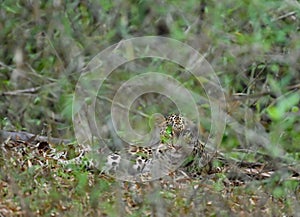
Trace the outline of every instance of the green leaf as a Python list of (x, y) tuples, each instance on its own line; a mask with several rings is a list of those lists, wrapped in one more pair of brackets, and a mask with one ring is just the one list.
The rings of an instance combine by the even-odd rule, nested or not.
[(279, 101), (276, 106), (269, 107), (267, 110), (268, 113), (270, 117), (274, 120), (279, 120), (283, 118), (286, 112), (294, 108), (295, 105), (299, 103), (300, 97), (299, 93), (295, 93)]
[(172, 126), (167, 126), (166, 133), (169, 135), (171, 135), (172, 131)]

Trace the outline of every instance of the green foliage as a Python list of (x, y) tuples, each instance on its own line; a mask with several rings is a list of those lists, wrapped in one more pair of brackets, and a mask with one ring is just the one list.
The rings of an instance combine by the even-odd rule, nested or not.
[(268, 113), (271, 118), (276, 121), (277, 120), (281, 120), (285, 117), (287, 113), (285, 112), (290, 112), (293, 110), (297, 110), (295, 106), (299, 104), (300, 98), (300, 94), (298, 93), (294, 93), (289, 96), (279, 100), (276, 106), (272, 106), (267, 109)]
[(166, 144), (170, 143), (170, 140), (172, 137), (171, 133), (172, 135), (172, 126), (168, 125), (170, 126), (167, 126), (166, 132), (164, 136), (163, 134), (161, 137), (161, 141)]

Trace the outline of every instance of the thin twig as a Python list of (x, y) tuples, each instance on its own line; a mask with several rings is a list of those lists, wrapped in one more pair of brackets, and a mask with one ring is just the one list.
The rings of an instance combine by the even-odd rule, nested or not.
[(14, 70), (14, 68), (5, 64), (4, 63), (0, 61), (0, 66), (7, 68), (10, 70)]
[(271, 20), (271, 22), (274, 22), (288, 17), (292, 16), (296, 14), (296, 11), (293, 11), (289, 12), (285, 14)]
[(264, 93), (252, 94), (240, 93), (236, 93), (232, 95), (232, 98), (227, 99), (227, 101), (244, 100), (251, 98), (258, 98), (264, 96), (270, 96), (275, 94), (272, 92), (262, 92)]
[(19, 95), (30, 95), (38, 92), (41, 88), (42, 87), (31, 87), (33, 88), (22, 89), (24, 90), (19, 90), (9, 91), (1, 93), (1, 95), (14, 95), (12, 96)]
[[(141, 116), (146, 118), (150, 118), (150, 116), (140, 111), (132, 110), (128, 108), (122, 104), (118, 103), (115, 103), (116, 105), (125, 110), (136, 114), (141, 115)], [(113, 103), (113, 100), (110, 99), (106, 97), (102, 96), (96, 96), (100, 99), (105, 100), (111, 103)]]

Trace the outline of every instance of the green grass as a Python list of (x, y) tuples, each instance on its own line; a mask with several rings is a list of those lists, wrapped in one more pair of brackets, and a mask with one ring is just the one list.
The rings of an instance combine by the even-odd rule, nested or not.
[[(32, 133), (74, 140), (72, 117), (73, 95), (77, 81), (88, 62), (102, 50), (121, 40), (139, 36), (160, 34), (188, 44), (204, 55), (218, 76), (226, 97), (226, 105), (220, 101), (221, 108), (228, 114), (227, 127), (218, 150), (230, 165), (218, 164), (226, 169), (216, 174), (206, 175), (199, 179), (174, 181), (166, 178), (156, 182), (141, 184), (140, 196), (135, 190), (127, 190), (126, 183), (86, 170), (84, 166), (63, 167), (52, 159), (45, 163), (43, 157), (30, 149), (24, 150), (29, 155), (22, 155), (22, 149), (0, 150), (0, 213), (5, 216), (147, 216), (156, 212), (158, 216), (196, 216), (200, 214), (207, 216), (242, 216), (259, 215), (270, 216), (295, 215), (299, 204), (299, 158), (300, 131), (299, 114), (300, 102), (299, 93), (300, 75), (299, 56), (300, 40), (299, 36), (300, 12), (299, 1), (289, 2), (270, 0), (263, 1), (231, 0), (224, 2), (216, 1), (129, 1), (66, 1), (59, 3), (48, 1), (37, 2), (5, 0), (1, 3), (0, 14), (0, 129), (10, 131), (25, 130)], [(111, 101), (119, 87), (130, 79), (145, 72), (154, 71), (170, 75), (182, 84), (191, 93), (197, 104), (200, 117), (201, 138), (207, 139), (211, 128), (210, 109), (203, 87), (190, 73), (174, 63), (156, 58), (144, 58), (123, 65), (114, 71), (97, 93), (106, 97), (97, 99), (97, 123), (111, 146), (118, 146), (118, 141), (105, 131), (109, 126)], [(135, 100), (130, 108), (130, 119), (134, 129), (149, 130), (147, 117), (154, 113), (168, 114), (179, 111), (174, 102), (156, 93), (147, 93)], [(234, 170), (240, 162), (260, 163), (275, 173), (260, 180), (257, 174), (242, 184), (232, 178), (237, 173), (247, 177), (244, 172)], [(181, 55), (180, 50), (173, 50), (176, 54)], [(87, 104), (91, 103), (90, 99), (86, 99)], [(128, 201), (134, 201), (132, 206)]]

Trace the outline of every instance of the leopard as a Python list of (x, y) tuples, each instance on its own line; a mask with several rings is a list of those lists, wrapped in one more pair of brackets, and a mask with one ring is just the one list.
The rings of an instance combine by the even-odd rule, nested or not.
[[(70, 164), (78, 165), (83, 168), (100, 172), (102, 174), (128, 181), (141, 182), (156, 179), (172, 173), (175, 171), (184, 172), (188, 174), (199, 174), (203, 165), (203, 159), (206, 159), (205, 143), (200, 139), (198, 127), (191, 121), (180, 114), (173, 113), (169, 115), (154, 115), (150, 118), (151, 126), (150, 140), (148, 145), (140, 144), (129, 144), (120, 150), (111, 151), (107, 154), (108, 146), (98, 150), (91, 147), (83, 147), (78, 144), (76, 146), (72, 144), (66, 146), (59, 146), (57, 147), (46, 141), (39, 141), (32, 143), (31, 149), (36, 151), (36, 153), (41, 154), (45, 161), (52, 160), (56, 161), (60, 164), (68, 166), (68, 170)], [(14, 147), (20, 143), (9, 143)], [(31, 143), (25, 142), (24, 147)]]
[(173, 114), (162, 116), (163, 115), (154, 116), (155, 128), (159, 133), (158, 141), (156, 145), (148, 147), (129, 146), (123, 156), (119, 153), (113, 153), (108, 156), (102, 172), (111, 175), (119, 175), (118, 172), (126, 167), (129, 176), (134, 177), (148, 177), (145, 179), (152, 179), (155, 172), (155, 169), (166, 174), (179, 168), (184, 168), (188, 171), (196, 171), (201, 168), (201, 162), (205, 155), (205, 143), (199, 139), (198, 130), (197, 126), (191, 121), (180, 114), (172, 113)]

